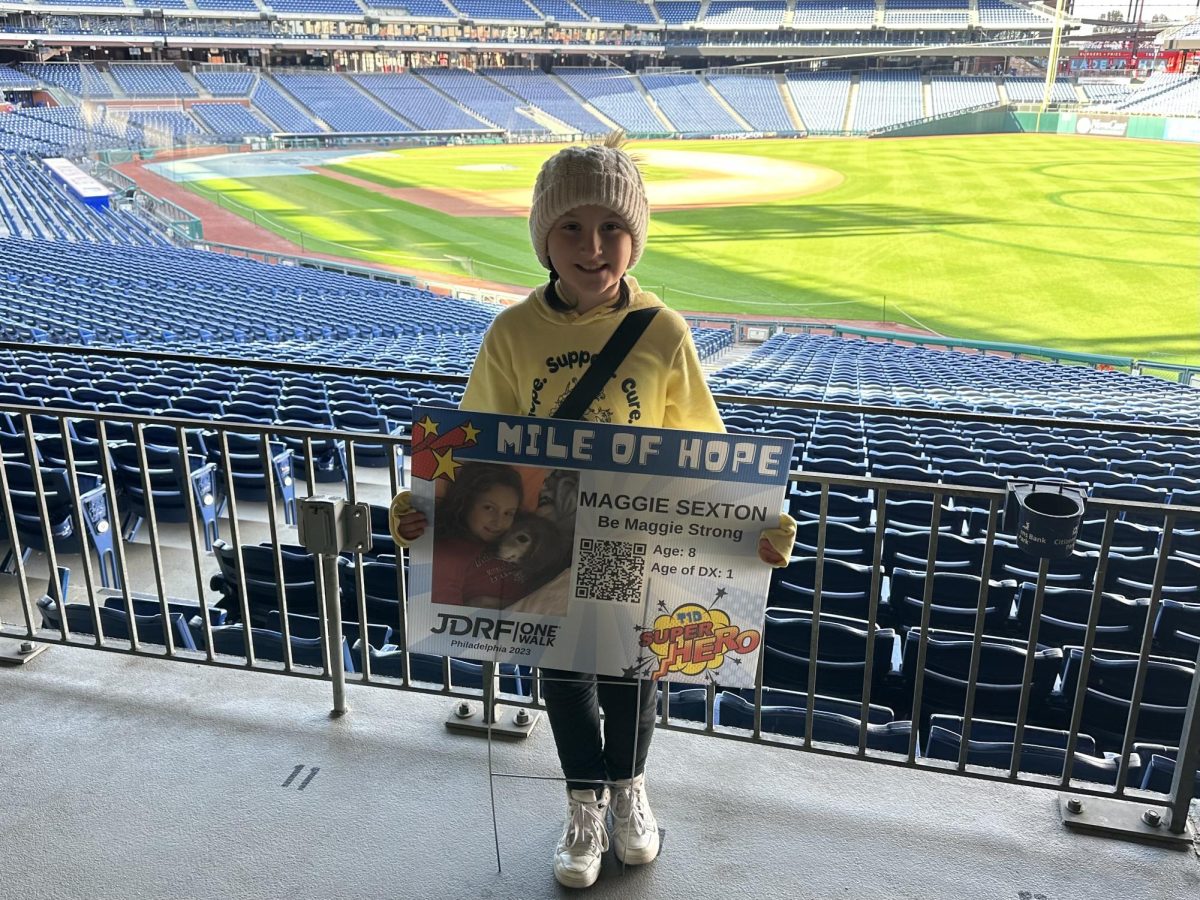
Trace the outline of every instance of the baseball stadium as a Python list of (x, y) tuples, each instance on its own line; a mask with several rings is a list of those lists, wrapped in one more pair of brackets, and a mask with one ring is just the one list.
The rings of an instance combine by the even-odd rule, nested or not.
[[(0, 0), (0, 749), (2, 896), (105, 898), (556, 897), (586, 885), (597, 897), (996, 900), (1184, 900), (1200, 893), (1200, 25), (1196, 10), (1138, 0), (1112, 12), (1083, 0), (153, 0)], [(602, 157), (634, 163), (649, 224), (633, 222), (625, 194), (605, 207), (635, 249), (619, 295), (653, 311), (643, 336), (568, 352), (517, 321), (533, 303), (570, 319), (578, 273), (551, 263), (589, 202), (546, 211), (542, 185), (559, 160)], [(491, 465), (516, 500), (504, 526), (482, 526), (469, 504), (451, 573), (396, 518), (450, 514), (457, 487)], [(558, 681), (594, 680), (591, 716), (610, 771), (593, 792), (573, 789)], [(673, 402), (621, 368), (645, 359), (709, 397), (715, 420), (670, 418)], [(510, 390), (495, 366), (504, 339), (544, 368), (518, 411), (475, 402)], [(636, 686), (638, 772), (613, 775), (617, 686)], [(790, 520), (774, 569), (737, 518), (769, 523)], [(664, 321), (679, 322), (685, 368), (655, 356)], [(493, 589), (439, 601), (437, 591), (487, 570)], [(587, 881), (562, 876), (563, 853), (587, 856)], [(517, 602), (493, 588), (502, 571), (524, 586)], [(680, 440), (678, 471), (653, 457)], [(632, 827), (653, 847), (642, 859), (629, 849)], [(432, 615), (458, 642), (433, 642)]]

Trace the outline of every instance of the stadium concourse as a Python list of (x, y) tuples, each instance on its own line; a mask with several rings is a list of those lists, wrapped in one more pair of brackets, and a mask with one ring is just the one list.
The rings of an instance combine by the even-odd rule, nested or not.
[[(167, 189), (194, 177), (237, 180), (253, 168), (306, 171), (340, 155), (423, 145), (574, 140), (618, 128), (647, 137), (854, 136), (1002, 128), (1200, 141), (1197, 23), (1171, 23), (1131, 35), (1117, 74), (1090, 67), (1107, 49), (1061, 38), (1044, 7), (1000, 0), (448, 0), (179, 0), (150, 11), (118, 0), (0, 3), (0, 633), (0, 688), (1, 896), (118, 898), (557, 897), (548, 853), (562, 827), (557, 763), (533, 668), (410, 653), (406, 558), (387, 534), (387, 502), (411, 476), (409, 436), (417, 406), (456, 406), (483, 335), (499, 309), (495, 285), (448, 284), (318, 256), (246, 220), (233, 242), (209, 200), (173, 203)], [(1200, 370), (1192, 365), (793, 321), (695, 317), (691, 331), (729, 431), (794, 440), (786, 505), (799, 524), (791, 562), (771, 579), (754, 688), (661, 686), (652, 791), (665, 836), (661, 859), (626, 871), (608, 858), (595, 896), (1076, 900), (1182, 900), (1200, 895), (1195, 779), (1200, 776)], [(1073, 552), (1040, 564), (1022, 548), (1010, 484), (1065, 482), (1082, 505)], [(369, 504), (372, 547), (321, 558), (298, 532), (299, 502), (317, 494)], [(842, 178), (831, 170), (790, 164), (758, 172), (707, 171), (733, 197), (799, 196)], [(696, 181), (664, 182), (657, 207), (686, 206)], [(668, 169), (695, 155), (682, 142), (645, 161)], [(499, 698), (499, 717), (493, 733), (461, 733)], [(514, 190), (476, 211), (522, 215)]]

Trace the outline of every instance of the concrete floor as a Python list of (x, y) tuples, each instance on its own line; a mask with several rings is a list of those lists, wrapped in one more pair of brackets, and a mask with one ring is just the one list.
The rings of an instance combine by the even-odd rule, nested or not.
[[(0, 668), (0, 897), (136, 900), (143, 898), (532, 898), (563, 896), (549, 865), (564, 808), (552, 741), (545, 721), (521, 744), (488, 744), (485, 739), (445, 732), (448, 698), (352, 686), (349, 716), (330, 719), (330, 687), (326, 683), (53, 646), (23, 668)], [(1193, 900), (1200, 895), (1200, 856), (1068, 833), (1058, 820), (1056, 793), (662, 730), (656, 736), (648, 777), (655, 808), (666, 833), (662, 855), (654, 864), (624, 871), (610, 858), (591, 896), (673, 898), (740, 897), (877, 900)], [(497, 865), (489, 787), (494, 789), (501, 869)], [(492, 771), (531, 778), (488, 777)]]

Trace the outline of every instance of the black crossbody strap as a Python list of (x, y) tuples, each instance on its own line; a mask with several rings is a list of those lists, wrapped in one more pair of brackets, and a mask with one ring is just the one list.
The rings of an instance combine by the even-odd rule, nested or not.
[(592, 359), (588, 369), (553, 414), (554, 418), (579, 420), (602, 391), (604, 387), (654, 318), (660, 307), (650, 307), (627, 313), (604, 346)]

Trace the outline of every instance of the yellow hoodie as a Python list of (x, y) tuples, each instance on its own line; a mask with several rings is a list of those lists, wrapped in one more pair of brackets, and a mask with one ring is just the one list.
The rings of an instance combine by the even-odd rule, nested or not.
[(486, 333), (460, 407), (481, 412), (551, 417), (628, 311), (657, 306), (660, 310), (583, 418), (588, 421), (717, 432), (725, 430), (704, 378), (688, 324), (678, 313), (665, 307), (657, 296), (640, 288), (634, 277), (625, 276), (632, 300), (625, 310), (614, 311), (606, 304), (583, 313), (554, 311), (546, 304), (544, 284), (523, 301), (502, 311)]

